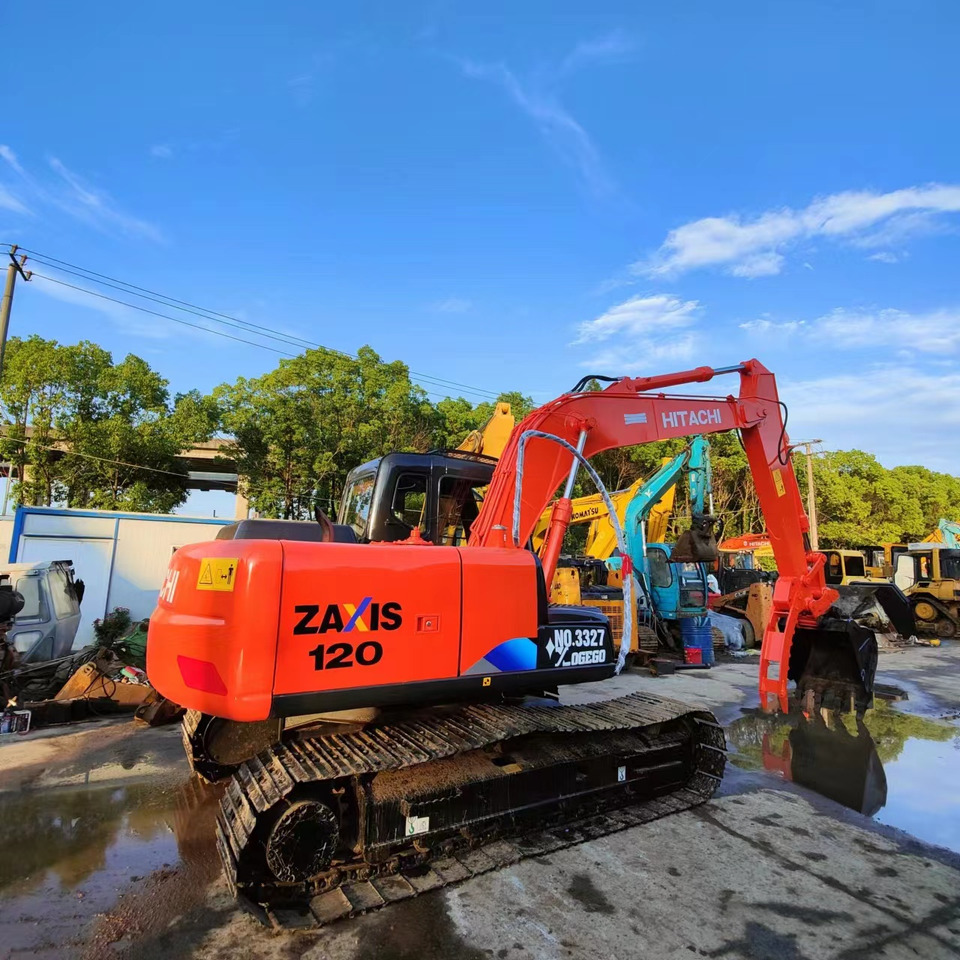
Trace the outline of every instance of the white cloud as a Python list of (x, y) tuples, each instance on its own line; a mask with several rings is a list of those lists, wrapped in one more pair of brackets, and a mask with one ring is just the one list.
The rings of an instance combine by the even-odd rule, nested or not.
[[(37, 292), (67, 304), (96, 312), (107, 318), (126, 334), (161, 340), (170, 338), (180, 326), (144, 315), (140, 312), (116, 303), (92, 297), (88, 293), (51, 281), (35, 273), (30, 282), (24, 289), (30, 293)], [(44, 265), (42, 269), (46, 273), (52, 273), (68, 282), (74, 279), (58, 272), (53, 266)]]
[(157, 226), (124, 212), (107, 193), (89, 186), (81, 177), (69, 169), (56, 157), (49, 158), (48, 165), (56, 177), (37, 178), (23, 166), (10, 146), (0, 144), (0, 158), (18, 177), (18, 189), (16, 193), (0, 184), (0, 207), (21, 213), (40, 215), (44, 208), (57, 210), (104, 231), (143, 236), (156, 241), (163, 239)]
[(763, 318), (740, 323), (740, 328), (749, 332), (774, 337), (790, 337), (796, 334), (801, 334), (817, 342), (829, 345), (830, 350), (853, 350), (880, 349), (905, 351), (904, 356), (911, 356), (918, 352), (932, 354), (956, 353), (960, 348), (960, 308), (943, 308), (920, 313), (913, 313), (897, 309), (863, 310), (836, 308), (831, 312), (811, 321), (775, 321)]
[(814, 322), (816, 331), (828, 337), (831, 345), (853, 349), (868, 347), (892, 347), (931, 353), (954, 352), (960, 347), (960, 309), (945, 308), (923, 313), (911, 313), (896, 309), (885, 309), (872, 312), (838, 309)]
[(868, 260), (891, 264), (899, 263), (900, 258), (895, 253), (888, 251), (881, 251), (868, 256)]
[(161, 143), (152, 145), (149, 150), (150, 155), (159, 159), (170, 159), (173, 155), (173, 151), (170, 145)]
[(761, 335), (772, 334), (786, 336), (804, 330), (807, 326), (806, 321), (775, 321), (765, 318), (753, 319), (739, 324), (739, 328), (748, 332)]
[(625, 342), (616, 347), (601, 350), (579, 364), (598, 373), (609, 373), (613, 375), (626, 375), (639, 373), (663, 372), (656, 370), (661, 363), (669, 361), (688, 361), (694, 354), (697, 347), (697, 340), (693, 333), (686, 333), (667, 340), (657, 341), (652, 340)]
[(57, 205), (64, 211), (101, 229), (116, 229), (122, 234), (142, 236), (155, 241), (163, 239), (160, 232), (154, 225), (127, 214), (118, 207), (106, 192), (96, 190), (85, 183), (80, 176), (71, 171), (56, 156), (49, 159), (49, 166), (69, 188), (56, 199)]
[(520, 78), (503, 63), (480, 63), (466, 59), (456, 59), (465, 76), (492, 82), (500, 86), (523, 112), (532, 120), (543, 137), (562, 158), (577, 171), (585, 186), (598, 197), (612, 193), (615, 186), (590, 135), (561, 102), (558, 89), (561, 80), (578, 69), (589, 65), (622, 61), (633, 48), (629, 40), (618, 31), (598, 39), (580, 43), (558, 66), (541, 68), (528, 78)]
[(658, 334), (691, 326), (696, 322), (699, 305), (698, 301), (683, 301), (670, 295), (661, 294), (643, 297), (637, 296), (612, 307), (599, 317), (582, 323), (579, 328), (576, 343), (605, 340), (615, 335), (640, 336), (645, 338)]
[(17, 173), (22, 176), (26, 173), (19, 163), (15, 153), (8, 145), (0, 144), (0, 159), (2, 159)]
[[(0, 208), (19, 214), (28, 215), (31, 213), (26, 204), (9, 188), (0, 183)], [(14, 152), (10, 147), (4, 144), (0, 144), (0, 158), (17, 174), (23, 178), (25, 174)]]
[(767, 252), (746, 257), (743, 261), (732, 266), (730, 272), (735, 276), (749, 278), (779, 274), (784, 262), (784, 256), (774, 252)]
[(737, 276), (753, 277), (778, 273), (784, 264), (783, 251), (804, 241), (816, 238), (830, 238), (860, 246), (879, 246), (937, 227), (939, 216), (960, 212), (960, 186), (929, 184), (879, 194), (868, 191), (849, 191), (816, 199), (803, 209), (786, 208), (768, 211), (749, 219), (733, 213), (724, 217), (708, 217), (685, 224), (669, 232), (659, 249), (650, 257), (630, 266), (633, 273), (651, 276), (672, 276), (701, 267), (720, 267)]
[(960, 427), (960, 372), (933, 373), (926, 364), (922, 367), (884, 365), (857, 368), (856, 372), (840, 373), (806, 379), (779, 378), (779, 394), (789, 407), (789, 431), (792, 437), (814, 436), (823, 438), (826, 449), (861, 449), (872, 453), (887, 466), (902, 464), (923, 464), (929, 468), (957, 474), (956, 456), (942, 437), (955, 435)]
[(11, 192), (4, 186), (0, 184), (0, 209), (4, 209), (12, 212), (26, 215), (30, 215), (30, 210)]
[(621, 31), (616, 30), (606, 35), (592, 40), (579, 42), (573, 50), (564, 60), (561, 67), (561, 72), (569, 72), (594, 63), (614, 63), (623, 61), (632, 55), (634, 48), (632, 40)]
[(472, 301), (463, 298), (451, 297), (433, 304), (431, 308), (434, 312), (453, 314), (465, 313), (472, 308)]
[(613, 186), (594, 143), (586, 131), (558, 99), (554, 91), (543, 88), (538, 82), (523, 82), (503, 64), (480, 64), (469, 61), (461, 61), (462, 70), (469, 77), (489, 80), (500, 85), (520, 108), (533, 120), (541, 134), (566, 162), (576, 169), (584, 183), (594, 194), (603, 195), (612, 192)]
[(660, 360), (687, 358), (694, 353), (696, 338), (691, 328), (697, 323), (700, 309), (698, 301), (684, 301), (666, 294), (638, 296), (612, 307), (599, 317), (580, 324), (577, 337), (571, 345), (610, 342), (607, 346), (585, 358), (580, 365), (600, 370), (607, 369), (628, 373), (647, 368), (650, 364)]

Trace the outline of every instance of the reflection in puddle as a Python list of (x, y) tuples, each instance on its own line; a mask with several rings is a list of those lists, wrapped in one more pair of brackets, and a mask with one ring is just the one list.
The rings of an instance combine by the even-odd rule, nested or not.
[[(169, 906), (188, 910), (220, 870), (214, 843), (214, 821), (220, 791), (192, 780), (176, 789), (141, 783), (119, 786), (0, 793), (0, 907), (5, 919), (19, 921), (6, 948), (28, 951), (53, 950), (64, 956), (86, 944), (86, 955), (95, 955), (97, 944), (105, 946), (126, 934), (164, 927), (172, 917)], [(157, 897), (158, 884), (166, 882), (174, 896)], [(84, 928), (97, 917), (93, 929)]]
[(960, 852), (960, 823), (948, 814), (960, 792), (960, 727), (900, 712), (881, 701), (861, 719), (828, 711), (809, 716), (799, 713), (773, 716), (757, 712), (746, 715), (727, 727), (728, 742), (737, 751), (730, 756), (731, 763), (747, 769), (764, 769), (803, 786), (859, 812), (906, 831), (919, 838)]

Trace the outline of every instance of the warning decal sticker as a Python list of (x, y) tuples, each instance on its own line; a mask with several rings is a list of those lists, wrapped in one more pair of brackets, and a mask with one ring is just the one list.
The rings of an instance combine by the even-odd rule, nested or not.
[(200, 570), (196, 586), (198, 590), (233, 592), (235, 580), (238, 564), (238, 558), (202, 558), (200, 565)]
[(773, 471), (773, 477), (778, 497), (781, 497), (785, 495), (785, 487), (782, 475), (782, 471), (778, 469)]

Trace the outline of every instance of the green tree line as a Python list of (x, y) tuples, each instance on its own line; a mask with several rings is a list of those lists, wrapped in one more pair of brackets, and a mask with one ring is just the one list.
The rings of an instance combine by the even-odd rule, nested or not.
[[(224, 457), (236, 462), (243, 492), (256, 512), (269, 517), (302, 518), (311, 516), (315, 505), (334, 511), (348, 471), (359, 464), (393, 450), (421, 451), (454, 447), (492, 415), (495, 401), (475, 403), (461, 397), (432, 401), (401, 361), (385, 361), (368, 345), (352, 357), (325, 349), (309, 350), (259, 377), (221, 384), (207, 396), (198, 391), (171, 395), (168, 381), (135, 354), (116, 362), (109, 352), (86, 340), (70, 346), (36, 336), (9, 340), (0, 390), (4, 421), (0, 455), (12, 468), (14, 501), (19, 503), (168, 513), (187, 499), (186, 468), (177, 458), (181, 452), (219, 435), (224, 439)], [(960, 517), (960, 478), (915, 466), (884, 468), (870, 453), (854, 450), (823, 453), (814, 459), (814, 472), (821, 541), (824, 546), (852, 546), (923, 538), (942, 516)], [(723, 537), (763, 529), (763, 521), (745, 455), (735, 434), (711, 436), (715, 511), (721, 519)], [(594, 462), (609, 489), (619, 489), (650, 473), (685, 446), (681, 439), (602, 453)], [(681, 484), (673, 521), (674, 535), (690, 522), (685, 490)], [(534, 406), (521, 392), (501, 394), (520, 418)], [(802, 456), (795, 463), (802, 490), (806, 483)]]

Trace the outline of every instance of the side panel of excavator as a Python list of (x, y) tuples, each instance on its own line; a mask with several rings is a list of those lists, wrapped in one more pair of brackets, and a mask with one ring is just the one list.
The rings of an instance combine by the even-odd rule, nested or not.
[(176, 551), (150, 627), (147, 668), (159, 691), (189, 709), (231, 720), (246, 721), (356, 708), (483, 698), (486, 694), (538, 692), (556, 684), (585, 682), (613, 675), (616, 658), (608, 622), (590, 610), (547, 606), (535, 556), (509, 549), (236, 540), (191, 545)]

